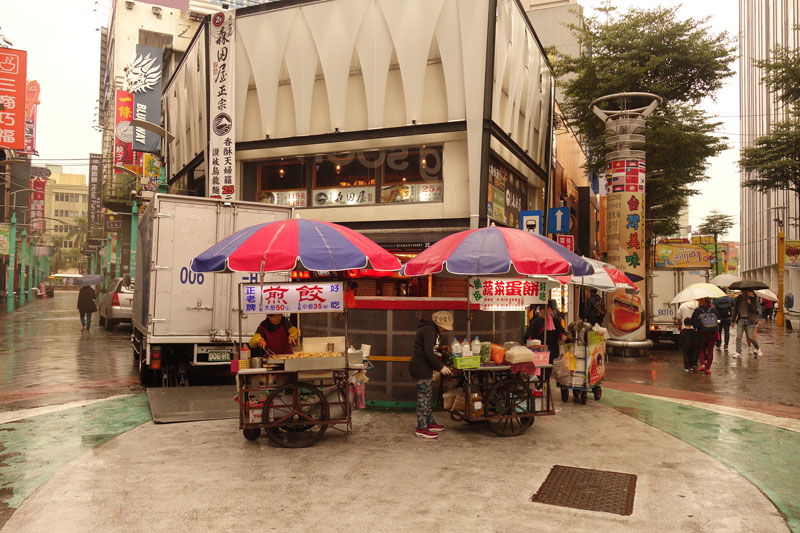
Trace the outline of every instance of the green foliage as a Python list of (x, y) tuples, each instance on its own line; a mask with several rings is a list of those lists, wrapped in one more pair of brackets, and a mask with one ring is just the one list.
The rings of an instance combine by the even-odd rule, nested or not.
[(775, 124), (769, 134), (756, 139), (753, 146), (743, 149), (739, 163), (740, 167), (744, 170), (748, 177), (743, 185), (763, 193), (775, 190), (790, 190), (800, 197), (800, 114), (796, 113), (788, 120)]
[(779, 100), (788, 105), (797, 104), (800, 100), (800, 48), (778, 47), (771, 51), (771, 58), (753, 62), (756, 66), (762, 69), (763, 73), (762, 79), (776, 95)]
[[(696, 108), (701, 99), (714, 93), (732, 73), (730, 65), (734, 59), (733, 39), (725, 32), (716, 34), (708, 28), (706, 19), (679, 20), (676, 15), (677, 8), (633, 9), (620, 16), (613, 7), (606, 5), (599, 17), (585, 19), (583, 27), (570, 26), (580, 40), (585, 53), (578, 58), (556, 54), (553, 65), (565, 92), (565, 102), (561, 103), (567, 119), (589, 147), (589, 170), (599, 174), (604, 172), (606, 152), (604, 124), (591, 112), (590, 103), (598, 97), (623, 92), (648, 92), (663, 97), (663, 102), (647, 122), (645, 149), (648, 169), (661, 171), (657, 177), (647, 177), (647, 205), (663, 205), (656, 217), (669, 220), (653, 223), (654, 234), (670, 234), (678, 228), (677, 215), (690, 196), (697, 193), (693, 185), (706, 179), (706, 160), (727, 149), (726, 138), (713, 134), (719, 124)], [(650, 101), (632, 99), (627, 104), (629, 108), (641, 107)]]
[(714, 235), (716, 240), (717, 236), (726, 234), (728, 230), (734, 226), (735, 222), (734, 217), (731, 215), (724, 214), (716, 210), (712, 210), (708, 216), (706, 216), (702, 224), (697, 229), (700, 234), (709, 235)]

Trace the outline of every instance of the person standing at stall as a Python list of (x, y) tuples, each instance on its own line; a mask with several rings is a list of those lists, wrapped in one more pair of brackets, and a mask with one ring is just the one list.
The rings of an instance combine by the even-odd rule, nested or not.
[(82, 326), (81, 331), (84, 332), (89, 333), (91, 324), (91, 319), (92, 313), (96, 312), (97, 308), (95, 302), (97, 296), (94, 290), (91, 286), (85, 285), (80, 288), (77, 303), (77, 308), (79, 312)]
[(263, 357), (268, 351), (274, 354), (292, 354), (292, 346), (296, 344), (299, 336), (299, 330), (293, 326), (289, 320), (279, 313), (267, 314), (266, 319), (260, 323), (249, 342), (252, 357)]
[(544, 313), (541, 306), (534, 306), (533, 314), (529, 322), (523, 337), (523, 345), (526, 345), (528, 340), (538, 340), (544, 345), (545, 320)]
[(431, 439), (438, 439), (438, 432), (443, 430), (444, 426), (436, 423), (432, 415), (432, 377), (434, 371), (439, 371), (444, 375), (452, 374), (450, 368), (443, 364), (437, 355), (436, 351), (446, 351), (450, 347), (441, 340), (440, 332), (453, 330), (453, 315), (451, 311), (439, 311), (432, 314), (432, 321), (421, 320), (416, 334), (413, 353), (409, 366), (410, 375), (415, 380), (417, 397), (416, 404), (417, 427), (415, 433), (416, 437)]
[[(560, 314), (557, 303), (555, 299), (550, 299), (545, 310), (545, 337), (546, 343), (549, 349), (549, 362), (552, 366), (554, 360), (560, 356), (560, 343), (567, 339), (567, 334), (561, 322)], [(545, 371), (545, 381), (549, 380), (552, 368), (547, 368)]]
[(598, 323), (602, 323), (605, 313), (605, 305), (602, 298), (598, 293), (597, 289), (593, 288), (589, 290), (590, 295), (586, 300), (584, 317), (588, 323), (593, 326)]

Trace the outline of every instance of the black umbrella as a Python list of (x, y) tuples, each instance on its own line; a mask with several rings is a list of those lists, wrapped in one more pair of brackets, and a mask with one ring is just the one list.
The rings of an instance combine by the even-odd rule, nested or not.
[(736, 281), (729, 286), (729, 289), (738, 290), (755, 290), (766, 289), (770, 287), (765, 283), (760, 281), (750, 280), (744, 280)]

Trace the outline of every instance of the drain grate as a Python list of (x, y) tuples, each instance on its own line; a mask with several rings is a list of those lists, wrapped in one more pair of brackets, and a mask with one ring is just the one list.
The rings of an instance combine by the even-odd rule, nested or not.
[(632, 515), (637, 476), (631, 474), (555, 465), (537, 492), (532, 496), (532, 501), (542, 503), (587, 510), (613, 513), (621, 515)]

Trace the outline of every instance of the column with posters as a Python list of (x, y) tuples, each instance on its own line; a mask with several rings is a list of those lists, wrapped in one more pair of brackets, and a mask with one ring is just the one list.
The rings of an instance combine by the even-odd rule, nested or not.
[(645, 295), (645, 234), (644, 217), (645, 195), (645, 172), (646, 168), (644, 159), (627, 157), (628, 158), (609, 161), (607, 169), (607, 232), (608, 262), (618, 267), (639, 286), (640, 293), (628, 293), (623, 289), (618, 289), (612, 292), (607, 303), (608, 313), (608, 327), (613, 339), (643, 341), (646, 337), (644, 302), (641, 295)]
[(23, 150), (25, 146), (25, 114), (27, 59), (27, 52), (8, 48), (0, 48), (0, 143), (7, 149)]
[(234, 99), (234, 43), (235, 21), (233, 9), (215, 13), (211, 18), (208, 40), (209, 60), (209, 73), (208, 148), (206, 156), (206, 169), (207, 197), (230, 200), (235, 198), (235, 156)]

